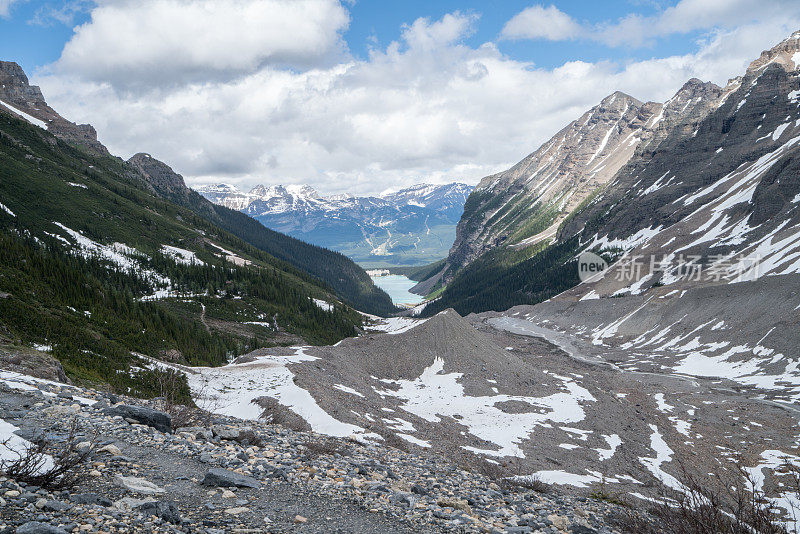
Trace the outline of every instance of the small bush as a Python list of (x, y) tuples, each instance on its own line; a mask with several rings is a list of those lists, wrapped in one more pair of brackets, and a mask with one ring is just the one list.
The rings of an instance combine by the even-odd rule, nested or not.
[(551, 485), (544, 482), (536, 475), (530, 475), (524, 476), (511, 477), (506, 479), (507, 483), (519, 487), (544, 494), (552, 493), (553, 489)]
[[(68, 437), (63, 444), (54, 443), (43, 438), (36, 440), (21, 450), (12, 449), (9, 445), (9, 440), (3, 441), (0, 446), (16, 454), (17, 459), (0, 462), (0, 473), (19, 482), (44, 488), (50, 490), (60, 490), (72, 488), (84, 479), (89, 471), (85, 461), (93, 454), (96, 445), (95, 441), (90, 442), (90, 446), (79, 449), (76, 433), (77, 425), (73, 419)], [(52, 458), (52, 465), (48, 466)]]
[(307, 458), (314, 458), (323, 455), (329, 455), (331, 456), (336, 454), (347, 455), (348, 453), (347, 449), (341, 446), (341, 444), (334, 440), (328, 439), (324, 440), (319, 440), (302, 443), (306, 449), (303, 455)]
[(718, 471), (712, 481), (701, 481), (686, 465), (681, 465), (681, 480), (684, 485), (685, 492), (670, 491), (653, 498), (653, 506), (649, 508), (650, 518), (631, 512), (620, 521), (620, 526), (624, 532), (632, 534), (653, 534), (667, 532), (674, 534), (796, 534), (796, 531), (789, 531), (782, 523), (782, 512), (760, 491), (752, 491), (755, 486), (741, 459), (730, 465), (729, 475)]

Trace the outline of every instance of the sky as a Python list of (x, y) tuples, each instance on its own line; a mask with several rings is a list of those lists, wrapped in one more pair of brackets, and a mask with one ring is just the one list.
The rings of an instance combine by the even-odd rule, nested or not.
[(793, 0), (629, 0), (540, 2), (507, 0), (0, 0), (0, 59), (19, 62), (53, 108), (73, 122), (93, 124), (110, 152), (125, 158), (144, 151), (169, 164), (191, 184), (230, 183), (246, 191), (258, 184), (309, 184), (323, 194), (373, 194), (419, 183), (478, 182), (481, 178), (512, 166), (609, 94), (619, 89), (641, 100), (665, 101), (692, 77), (722, 85), (743, 72), (749, 62), (800, 27), (800, 2)]

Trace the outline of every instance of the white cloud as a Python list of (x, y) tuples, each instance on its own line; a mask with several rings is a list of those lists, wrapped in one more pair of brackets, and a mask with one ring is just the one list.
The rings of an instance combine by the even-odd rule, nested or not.
[(731, 30), (750, 23), (784, 21), (800, 16), (800, 4), (795, 0), (771, 0), (767, 2), (760, 0), (680, 0), (677, 4), (666, 8), (654, 15), (648, 16), (632, 13), (614, 22), (608, 21), (595, 24), (579, 24), (569, 16), (551, 5), (547, 8), (538, 5), (527, 8), (508, 21), (500, 36), (509, 39), (533, 39), (566, 40), (579, 38), (598, 42), (613, 47), (630, 46), (639, 47), (652, 45), (656, 39), (678, 34), (686, 34), (699, 30)]
[(404, 40), (410, 48), (418, 50), (430, 50), (456, 42), (474, 32), (473, 26), (479, 18), (476, 14), (463, 15), (459, 11), (451, 14), (446, 14), (441, 20), (431, 23), (429, 18), (419, 18), (410, 25), (404, 25), (402, 35)]
[(12, 5), (19, 0), (0, 0), (0, 17), (5, 18), (10, 17), (10, 12)]
[(95, 6), (95, 0), (64, 0), (61, 4), (57, 6), (47, 3), (40, 6), (28, 22), (28, 24), (39, 26), (48, 27), (58, 25), (72, 26), (76, 18), (80, 15), (91, 11)]
[(542, 39), (558, 41), (572, 39), (579, 36), (582, 32), (581, 26), (568, 15), (553, 5), (546, 7), (536, 5), (527, 8), (516, 15), (506, 23), (501, 33), (501, 37), (507, 39)]
[(768, 2), (761, 0), (682, 0), (675, 5), (667, 8), (655, 16), (647, 17), (636, 15), (630, 15), (613, 24), (602, 24), (592, 32), (592, 38), (612, 46), (641, 46), (651, 44), (654, 39), (676, 34), (685, 34), (696, 30), (736, 28), (749, 23), (788, 20), (800, 16), (800, 5), (794, 0), (772, 0)]
[(259, 183), (308, 183), (324, 193), (374, 193), (423, 181), (441, 182), (458, 180), (476, 183), (481, 177), (511, 166), (612, 91), (621, 90), (643, 100), (666, 100), (691, 76), (724, 84), (728, 78), (742, 73), (748, 62), (800, 26), (800, 20), (791, 18), (716, 32), (692, 54), (621, 64), (574, 61), (550, 70), (504, 56), (492, 43), (470, 48), (462, 41), (477, 21), (474, 16), (455, 13), (434, 22), (422, 18), (404, 28), (401, 40), (371, 52), (367, 60), (354, 60), (297, 71), (266, 63), (234, 79), (215, 79), (122, 92), (112, 82), (59, 71), (34, 76), (50, 104), (71, 120), (92, 123), (113, 153), (126, 157), (142, 150), (169, 163), (191, 183), (230, 182), (246, 188)]
[(124, 88), (231, 77), (253, 72), (265, 64), (313, 64), (335, 51), (341, 42), (340, 33), (349, 25), (349, 15), (337, 0), (104, 0), (91, 13), (91, 20), (77, 28), (73, 37), (65, 46), (55, 69), (79, 75), (85, 79), (107, 81), (118, 87)]

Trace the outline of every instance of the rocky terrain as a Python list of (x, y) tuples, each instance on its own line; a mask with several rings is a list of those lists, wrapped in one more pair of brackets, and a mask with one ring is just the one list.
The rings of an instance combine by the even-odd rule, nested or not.
[[(296, 432), (279, 425), (214, 416), (198, 426), (171, 429), (169, 417), (134, 400), (0, 370), (0, 433), (5, 440), (0, 458), (8, 458), (9, 447), (24, 450), (26, 441), (42, 437), (59, 444), (73, 436), (78, 448), (91, 448), (85, 468), (89, 474), (76, 488), (52, 491), (0, 477), (0, 531), (23, 533), (106, 532), (325, 532), (401, 533), (422, 532), (618, 532), (613, 525), (627, 514), (619, 506), (599, 501), (536, 492), (520, 486), (500, 485), (484, 476), (464, 470), (438, 455), (415, 455), (364, 440), (330, 438), (311, 432)], [(69, 423), (74, 420), (76, 432), (70, 436)]]
[(107, 148), (97, 140), (97, 134), (94, 128), (88, 124), (79, 125), (71, 122), (62, 117), (46, 103), (39, 87), (30, 85), (27, 76), (19, 65), (13, 62), (0, 61), (0, 108), (4, 111), (9, 112), (49, 131), (58, 137), (79, 145), (95, 154), (104, 155), (108, 154)]
[(443, 185), (420, 184), (398, 191), (375, 196), (361, 197), (349, 195), (322, 196), (309, 186), (256, 186), (246, 194), (231, 185), (223, 184), (198, 187), (197, 191), (214, 203), (244, 212), (272, 229), (320, 246), (341, 252), (360, 262), (374, 266), (423, 264), (437, 260), (446, 255), (455, 238), (455, 227), (461, 217), (465, 200), (473, 188), (464, 184), (455, 183)]
[[(786, 328), (773, 338), (763, 335), (787, 320), (783, 313), (800, 308), (797, 277), (738, 284), (732, 293), (710, 295), (707, 289), (690, 290), (679, 296), (658, 298), (658, 306), (644, 307), (649, 299), (636, 296), (578, 302), (562, 300), (461, 319), (452, 309), (426, 320), (395, 318), (379, 327), (389, 332), (374, 332), (327, 347), (261, 349), (222, 368), (182, 368), (199, 404), (216, 413), (284, 423), (294, 429), (389, 444), (400, 449), (442, 455), (459, 464), (514, 480), (535, 480), (551, 484), (572, 495), (587, 496), (601, 490), (638, 506), (668, 490), (684, 491), (687, 477), (684, 466), (693, 465), (692, 474), (710, 482), (719, 477), (740, 477), (740, 469), (752, 474), (776, 505), (790, 513), (799, 496), (780, 487), (787, 482), (784, 461), (799, 464), (796, 356), (792, 356), (800, 328)], [(755, 323), (738, 312), (743, 302), (758, 306), (755, 294), (766, 303), (781, 294), (787, 302)], [(715, 306), (699, 310), (698, 303), (714, 298)], [(724, 355), (711, 355), (721, 348), (735, 349)]]

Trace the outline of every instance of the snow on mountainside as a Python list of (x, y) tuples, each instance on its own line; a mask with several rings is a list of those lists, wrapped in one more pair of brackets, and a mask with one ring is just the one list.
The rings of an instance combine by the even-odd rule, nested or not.
[[(468, 457), (510, 466), (515, 475), (586, 490), (605, 483), (633, 499), (652, 499), (649, 486), (685, 490), (686, 464), (700, 479), (734, 480), (744, 470), (789, 517), (800, 496), (789, 487), (782, 459), (800, 467), (797, 445), (800, 381), (800, 143), (800, 31), (764, 53), (724, 89), (692, 80), (665, 104), (643, 104), (622, 94), (612, 95), (512, 170), (485, 179), (469, 199), (454, 250), (488, 251), (511, 241), (519, 251), (548, 229), (556, 247), (566, 250), (549, 263), (525, 263), (491, 290), (495, 305), (505, 292), (529, 299), (539, 275), (547, 286), (578, 281), (577, 257), (587, 250), (603, 255), (612, 268), (542, 303), (463, 317), (448, 309), (423, 322), (408, 318), (394, 335), (375, 334), (303, 352), (316, 360), (286, 363), (295, 385), (312, 395), (314, 406), (344, 425), (353, 425), (407, 446), (429, 449), (454, 458)], [(314, 414), (303, 414), (276, 381), (265, 393), (314, 429), (330, 433)], [(286, 354), (265, 350), (259, 357), (275, 362)], [(447, 303), (448, 288), (439, 299)]]
[(757, 280), (761, 277), (800, 273), (800, 205), (796, 202), (800, 188), (800, 78), (800, 69), (794, 58), (800, 54), (800, 31), (754, 60), (743, 77), (732, 80), (719, 107), (691, 133), (672, 132), (655, 153), (626, 166), (593, 205), (573, 219), (563, 230), (561, 238), (580, 232), (584, 249), (619, 249), (626, 253), (603, 277), (581, 285), (564, 296), (584, 298), (589, 294), (600, 296), (643, 293), (652, 286), (667, 286), (673, 289)]
[(455, 226), (461, 215), (464, 203), (473, 187), (455, 183), (444, 185), (422, 184), (398, 191), (371, 197), (344, 195), (323, 196), (309, 186), (292, 185), (256, 186), (248, 192), (242, 192), (232, 185), (221, 184), (198, 187), (197, 191), (213, 202), (248, 214), (270, 228), (321, 246), (342, 252), (358, 261), (401, 264), (425, 263), (444, 257), (454, 238)]
[(691, 79), (665, 104), (651, 102), (643, 103), (624, 93), (615, 92), (560, 131), (550, 140), (509, 170), (483, 178), (465, 207), (465, 214), (458, 226), (457, 238), (449, 255), (449, 262), (456, 267), (463, 267), (485, 252), (501, 246), (511, 246), (517, 249), (531, 246), (553, 237), (565, 218), (601, 188), (639, 151), (647, 150), (665, 137), (667, 132), (683, 124), (690, 125), (704, 117), (714, 106), (722, 91), (716, 85)]

